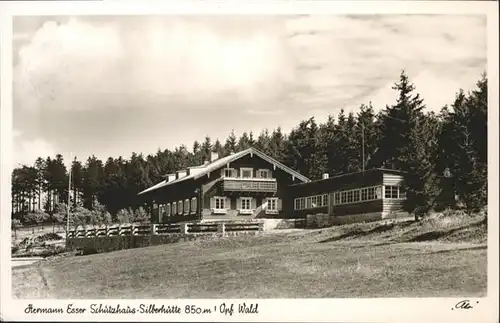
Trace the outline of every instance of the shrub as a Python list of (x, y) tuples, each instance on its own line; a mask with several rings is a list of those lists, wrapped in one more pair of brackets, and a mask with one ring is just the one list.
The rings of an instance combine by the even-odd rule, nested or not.
[(131, 223), (133, 218), (133, 214), (129, 210), (125, 209), (122, 209), (117, 212), (117, 219), (120, 224), (124, 224)]
[(147, 223), (150, 221), (149, 217), (147, 213), (142, 206), (135, 210), (134, 217), (134, 218), (133, 222), (137, 222), (143, 224)]

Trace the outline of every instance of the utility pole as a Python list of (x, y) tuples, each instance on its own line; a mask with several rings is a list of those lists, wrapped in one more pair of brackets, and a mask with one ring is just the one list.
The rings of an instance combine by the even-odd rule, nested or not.
[(69, 227), (70, 209), (70, 201), (71, 187), (72, 167), (72, 161), (71, 159), (72, 155), (70, 152), (70, 158), (71, 162), (69, 170), (68, 190), (67, 212), (66, 231), (66, 246), (68, 246)]
[(365, 139), (364, 128), (364, 124), (365, 123), (361, 122), (362, 132), (362, 170), (364, 173), (365, 169)]

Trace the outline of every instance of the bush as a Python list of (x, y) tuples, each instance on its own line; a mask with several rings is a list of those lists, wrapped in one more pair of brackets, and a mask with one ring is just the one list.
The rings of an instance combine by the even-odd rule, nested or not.
[(39, 236), (36, 239), (37, 242), (52, 241), (57, 240), (61, 240), (64, 238), (59, 235), (54, 233), (46, 233), (46, 234)]
[(131, 211), (126, 209), (122, 209), (117, 212), (117, 219), (120, 224), (124, 224), (131, 223), (133, 218), (133, 215)]
[(142, 206), (135, 210), (134, 217), (134, 218), (133, 222), (137, 222), (143, 224), (147, 223), (150, 221), (149, 217), (147, 213)]

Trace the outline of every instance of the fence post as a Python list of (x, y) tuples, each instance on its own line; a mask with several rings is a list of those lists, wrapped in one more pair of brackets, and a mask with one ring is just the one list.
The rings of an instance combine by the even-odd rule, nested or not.
[(264, 230), (264, 224), (266, 223), (262, 222), (259, 222), (258, 225), (258, 230), (259, 232), (263, 232)]
[(189, 233), (188, 223), (181, 223), (180, 226), (181, 234), (184, 234), (185, 235)]
[(217, 231), (221, 236), (225, 236), (225, 223), (223, 222), (219, 222), (221, 223), (217, 223)]
[(105, 228), (106, 230), (106, 236), (110, 236), (110, 231), (111, 231), (109, 226), (107, 224)]
[(138, 235), (138, 230), (136, 225), (134, 224), (132, 224), (132, 230), (131, 228), (132, 232), (132, 235)]
[(155, 224), (151, 224), (151, 233), (152, 235), (156, 235), (157, 233), (157, 226), (159, 225)]

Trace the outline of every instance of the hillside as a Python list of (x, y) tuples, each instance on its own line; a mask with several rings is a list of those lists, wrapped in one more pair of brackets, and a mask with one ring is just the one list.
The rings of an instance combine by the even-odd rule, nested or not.
[(221, 238), (213, 241), (197, 241), (77, 257), (65, 257), (41, 262), (36, 265), (13, 269), (13, 296), (21, 298), (31, 297), (76, 298), (211, 298), (216, 297), (241, 298), (352, 297), (400, 297), (482, 295), (486, 294), (487, 274), (486, 228), (482, 218), (447, 219), (436, 217), (422, 222), (382, 223), (356, 224), (316, 230), (291, 230), (254, 237)]

